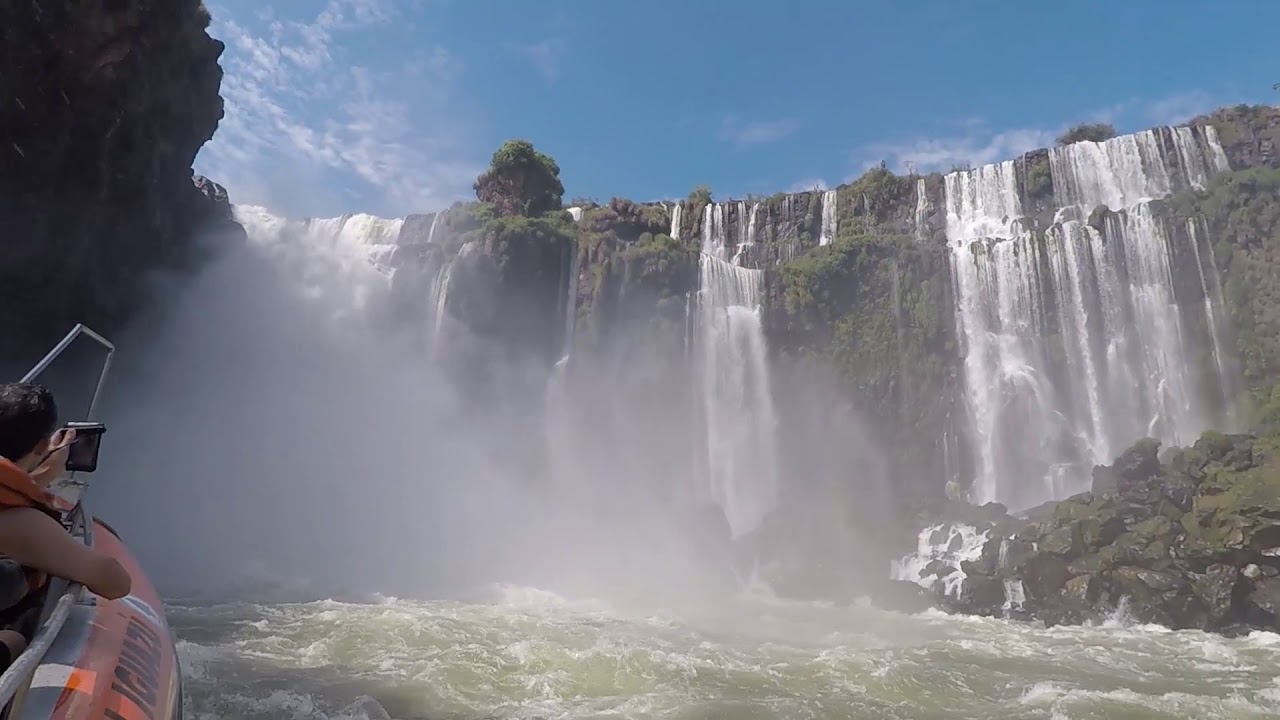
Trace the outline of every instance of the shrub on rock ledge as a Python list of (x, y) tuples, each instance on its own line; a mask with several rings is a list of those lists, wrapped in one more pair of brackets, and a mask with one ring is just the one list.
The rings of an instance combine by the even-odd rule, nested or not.
[(1105, 123), (1098, 123), (1094, 124), (1082, 124), (1071, 128), (1056, 139), (1056, 144), (1061, 147), (1083, 141), (1100, 142), (1116, 137), (1116, 131), (1112, 125)]
[(523, 140), (509, 140), (493, 154), (490, 166), (475, 182), (474, 189), (479, 200), (494, 205), (502, 215), (532, 217), (561, 209), (564, 188), (559, 176), (560, 168), (553, 158), (536, 150), (530, 142)]

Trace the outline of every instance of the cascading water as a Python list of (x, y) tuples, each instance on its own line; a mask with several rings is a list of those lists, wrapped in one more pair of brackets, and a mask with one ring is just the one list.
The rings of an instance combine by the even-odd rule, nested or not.
[[(234, 206), (235, 219), (245, 228), (249, 238), (285, 265), (299, 269), (300, 282), (309, 296), (349, 294), (346, 298), (335, 298), (328, 304), (333, 313), (340, 315), (362, 312), (377, 297), (384, 295), (393, 274), (391, 264), (403, 219), (387, 219), (365, 214), (350, 214), (335, 218), (289, 221), (271, 214), (264, 207)], [(346, 280), (340, 284), (332, 283), (335, 276)], [(369, 265), (378, 272), (369, 273)]]
[[(966, 343), (965, 380), (978, 473), (970, 493), (975, 502), (999, 501), (1020, 509), (1087, 489), (1092, 465), (1111, 461), (1124, 446), (1148, 434), (1167, 443), (1188, 443), (1213, 423), (1217, 401), (1202, 397), (1194, 381), (1198, 371), (1174, 288), (1170, 236), (1148, 203), (1188, 186), (1202, 188), (1212, 175), (1228, 168), (1213, 128), (1156, 129), (1099, 143), (1081, 142), (1049, 151), (1058, 220), (1046, 233), (1035, 233), (1023, 214), (1014, 161), (946, 175), (946, 232), (951, 251), (960, 332)], [(1215, 297), (1198, 297), (1213, 326)], [(1088, 218), (1099, 205), (1114, 211), (1090, 226)], [(1222, 387), (1229, 382), (1224, 364), (1216, 369)]]
[[(699, 348), (701, 355), (701, 388), (706, 427), (707, 477), (706, 490), (711, 500), (722, 508), (735, 538), (753, 531), (774, 506), (777, 494), (775, 430), (777, 422), (771, 392), (760, 307), (764, 288), (764, 271), (742, 267), (725, 259), (731, 245), (727, 237), (724, 205), (710, 204), (704, 212), (702, 254), (700, 260), (699, 317)], [(739, 203), (738, 216), (741, 225), (744, 207)]]
[[(578, 245), (574, 243), (565, 251), (569, 254), (563, 307), (565, 322), (561, 343), (562, 351), (562, 357), (567, 357), (572, 346), (575, 329), (579, 286), (580, 256)], [(583, 209), (578, 207), (573, 207), (568, 209), (575, 222), (580, 223), (582, 219)]]
[[(1190, 218), (1186, 224), (1187, 235), (1191, 242), (1204, 301), (1204, 309), (1211, 341), (1215, 368), (1222, 381), (1222, 391), (1223, 401), (1227, 408), (1228, 424), (1235, 426), (1238, 421), (1235, 400), (1241, 391), (1237, 374), (1227, 359), (1228, 346), (1223, 334), (1228, 321), (1225, 315), (1226, 309), (1217, 261), (1212, 242), (1203, 243), (1203, 247), (1207, 249), (1207, 258), (1203, 254), (1200, 238), (1200, 222)], [(1206, 273), (1206, 263), (1210, 269)]]
[(821, 220), (819, 246), (830, 245), (837, 237), (838, 223), (838, 194), (836, 190), (828, 190), (823, 192), (821, 203)]
[(928, 239), (930, 218), (934, 210), (925, 179), (919, 178), (916, 185), (917, 203), (915, 214), (915, 224), (917, 241), (923, 242)]

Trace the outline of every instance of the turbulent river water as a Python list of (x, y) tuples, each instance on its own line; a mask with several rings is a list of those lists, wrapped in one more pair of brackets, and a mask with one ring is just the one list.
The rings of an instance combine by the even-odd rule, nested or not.
[(779, 718), (985, 718), (1004, 720), (1039, 718), (1259, 718), (1280, 716), (1280, 635), (1261, 633), (1235, 639), (1128, 624), (1121, 618), (1095, 627), (1046, 629), (1003, 621), (930, 614), (907, 616), (861, 607), (839, 608), (745, 596), (701, 610), (655, 610), (572, 600), (534, 589), (506, 587), (471, 602), (412, 602), (390, 598), (358, 605), (331, 601), (278, 605), (174, 603), (169, 607), (185, 675), (187, 718), (303, 719), (624, 718), (734, 719)]

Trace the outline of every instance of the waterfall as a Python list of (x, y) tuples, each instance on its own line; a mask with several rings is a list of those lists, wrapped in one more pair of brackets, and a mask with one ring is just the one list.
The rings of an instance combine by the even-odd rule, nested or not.
[[(701, 355), (701, 391), (705, 418), (707, 469), (705, 492), (723, 510), (735, 538), (753, 531), (774, 506), (777, 494), (775, 431), (777, 421), (772, 399), (760, 309), (764, 288), (764, 272), (726, 261), (729, 243), (726, 233), (724, 205), (712, 204), (705, 209), (699, 292), (699, 348)], [(745, 206), (738, 204), (739, 225)]]
[(671, 224), (669, 236), (676, 241), (680, 239), (681, 222), (682, 212), (682, 203), (676, 202), (671, 211)]
[(1234, 425), (1237, 421), (1234, 405), (1240, 390), (1235, 373), (1227, 362), (1227, 345), (1223, 335), (1227, 320), (1220, 275), (1212, 242), (1204, 242), (1208, 255), (1209, 272), (1206, 273), (1199, 235), (1199, 221), (1189, 218), (1186, 223), (1187, 234), (1191, 242), (1202, 292), (1204, 296), (1204, 310), (1212, 344), (1212, 352), (1217, 373), (1222, 380), (1222, 395), (1229, 414), (1229, 422)]
[(435, 232), (439, 221), (446, 211), (442, 211), (436, 212), (432, 217), (432, 221), (429, 228), (427, 240), (427, 244), (432, 244), (434, 241)]
[(476, 240), (471, 240), (462, 245), (455, 256), (442, 263), (433, 282), (431, 294), (433, 312), (430, 351), (433, 358), (439, 357), (440, 350), (447, 341), (447, 310), (449, 293), (453, 272), (458, 262), (482, 250)]
[(933, 207), (928, 192), (926, 181), (921, 177), (916, 183), (917, 203), (915, 213), (915, 227), (917, 240), (923, 242), (929, 239), (930, 219), (933, 213)]
[[(387, 297), (393, 272), (391, 265), (403, 219), (387, 219), (365, 214), (349, 214), (334, 218), (291, 221), (273, 215), (261, 207), (236, 205), (233, 209), (237, 221), (244, 227), (251, 242), (280, 261), (280, 265), (296, 269), (301, 290), (312, 300), (327, 306), (335, 317), (346, 317), (364, 312)], [(337, 277), (344, 278), (342, 283), (333, 282)]]
[(829, 245), (836, 240), (838, 227), (838, 194), (836, 190), (828, 190), (823, 192), (821, 202), (821, 220), (819, 246)]
[[(957, 320), (965, 345), (966, 397), (978, 468), (969, 496), (976, 502), (998, 501), (1021, 509), (1088, 489), (1091, 466), (1110, 462), (1128, 444), (1148, 434), (1168, 444), (1187, 444), (1215, 422), (1215, 402), (1197, 389), (1194, 344), (1181, 320), (1186, 301), (1175, 297), (1171, 237), (1148, 203), (1186, 187), (1202, 188), (1212, 175), (1228, 168), (1213, 128), (1163, 128), (1098, 142), (1082, 142), (1050, 150), (1050, 165), (1058, 210), (1055, 224), (1043, 233), (1034, 232), (1023, 214), (1013, 161), (948, 174), (945, 179), (946, 227), (957, 300)], [(1099, 205), (1113, 210), (1096, 228), (1086, 221)], [(1193, 299), (1212, 319), (1218, 299), (1206, 296)], [(1214, 373), (1225, 388), (1229, 377), (1223, 365)]]
[[(567, 357), (572, 347), (576, 325), (577, 304), (579, 288), (580, 260), (580, 249), (576, 241), (566, 249), (569, 254), (567, 276), (565, 286), (564, 314), (565, 322), (561, 341), (562, 357)], [(575, 221), (581, 223), (582, 209), (575, 207), (569, 210)]]

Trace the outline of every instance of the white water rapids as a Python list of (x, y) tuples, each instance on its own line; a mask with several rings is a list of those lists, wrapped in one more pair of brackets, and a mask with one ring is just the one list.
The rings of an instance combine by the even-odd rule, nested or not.
[(415, 602), (386, 599), (363, 605), (330, 601), (287, 605), (172, 605), (170, 611), (187, 680), (187, 717), (196, 720), (219, 718), (313, 720), (422, 720), (444, 718), (651, 718), (939, 720), (1026, 720), (1156, 718), (1268, 718), (1280, 712), (1280, 636), (1260, 633), (1239, 640), (1128, 625), (1120, 618), (1097, 627), (1043, 629), (996, 620), (926, 614), (908, 617), (860, 607), (841, 608), (744, 598), (701, 609), (622, 608), (595, 601), (576, 601), (529, 588), (503, 587), (474, 602)]

